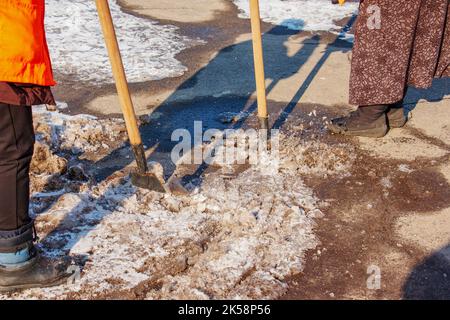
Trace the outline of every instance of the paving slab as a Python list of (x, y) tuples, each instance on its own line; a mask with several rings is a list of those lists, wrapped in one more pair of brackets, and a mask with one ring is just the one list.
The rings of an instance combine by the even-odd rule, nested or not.
[(197, 0), (188, 2), (185, 0), (125, 0), (120, 2), (126, 7), (141, 15), (143, 15), (162, 20), (168, 20), (186, 23), (197, 23), (209, 21), (215, 19), (217, 15), (231, 4), (224, 0)]
[(448, 151), (430, 143), (413, 135), (406, 129), (395, 129), (390, 131), (386, 137), (379, 139), (375, 139), (362, 137), (358, 138), (359, 143), (361, 148), (380, 158), (413, 161), (419, 159), (430, 159), (437, 158), (447, 155)]
[(397, 227), (397, 234), (405, 241), (418, 246), (431, 253), (438, 251), (450, 243), (450, 207), (437, 212), (431, 212), (423, 214), (414, 214), (402, 217), (398, 220)]
[(434, 138), (438, 139), (447, 144), (450, 145), (450, 124), (448, 120), (450, 117), (450, 99), (445, 99), (435, 102), (420, 102), (412, 112), (412, 118), (410, 124), (414, 128), (418, 129), (427, 135)]

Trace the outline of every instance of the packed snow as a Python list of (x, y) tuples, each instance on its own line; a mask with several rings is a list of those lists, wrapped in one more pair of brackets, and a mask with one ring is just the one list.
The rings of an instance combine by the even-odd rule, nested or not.
[[(276, 298), (287, 291), (286, 278), (303, 270), (306, 252), (319, 244), (314, 232), (316, 221), (322, 217), (321, 204), (301, 179), (303, 172), (309, 175), (344, 174), (353, 160), (344, 146), (328, 147), (324, 145), (313, 146), (300, 136), (279, 133), (281, 151), (277, 157), (278, 169), (271, 171), (261, 170), (258, 165), (252, 166), (233, 178), (225, 177), (220, 170), (206, 174), (200, 184), (193, 186), (189, 195), (162, 194), (137, 189), (130, 184), (126, 168), (118, 171), (100, 182), (95, 182), (88, 173), (96, 160), (82, 161), (93, 156), (101, 157), (122, 146), (126, 139), (123, 120), (117, 119), (99, 119), (85, 115), (71, 116), (38, 108), (35, 113), (35, 129), (37, 133), (36, 151), (32, 166), (32, 211), (41, 241), (39, 245), (45, 255), (56, 257), (70, 255), (81, 270), (81, 277), (72, 283), (55, 288), (35, 289), (0, 296), (0, 299), (19, 298), (65, 299), (70, 298), (199, 299), (238, 298), (263, 299)], [(306, 128), (295, 128), (299, 133)], [(107, 144), (103, 148), (99, 141)], [(316, 165), (321, 158), (321, 166)]]
[[(63, 75), (74, 76), (79, 80), (99, 84), (113, 82), (111, 70), (96, 9), (95, 1), (89, 0), (46, 0), (46, 31), (53, 64), (55, 71)], [(169, 25), (161, 25), (154, 21), (138, 17), (124, 12), (115, 0), (109, 2), (127, 75), (130, 82), (141, 82), (178, 76), (184, 73), (187, 68), (174, 57), (180, 52), (196, 42), (192, 39), (179, 35), (177, 27)]]
[[(336, 31), (340, 29), (336, 22), (352, 15), (358, 10), (358, 3), (347, 3), (343, 6), (333, 5), (330, 0), (260, 0), (260, 4), (261, 18), (266, 22), (278, 25), (281, 25), (293, 30), (316, 31)], [(249, 18), (250, 15), (249, 0), (233, 0), (241, 12), (240, 18)]]

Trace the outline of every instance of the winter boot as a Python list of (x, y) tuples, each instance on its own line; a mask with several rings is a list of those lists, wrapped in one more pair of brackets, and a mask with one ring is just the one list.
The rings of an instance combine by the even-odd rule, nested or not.
[(403, 104), (403, 100), (399, 102), (391, 105), (390, 104), (387, 114), (388, 124), (390, 128), (400, 128), (404, 126), (407, 122), (407, 117), (405, 114)]
[(355, 111), (351, 112), (348, 116), (334, 119), (327, 126), (332, 133), (353, 136), (359, 136), (379, 138), (385, 136), (389, 130), (387, 125), (386, 112), (388, 109), (388, 105), (376, 105), (372, 106), (361, 106)]
[(60, 285), (66, 282), (72, 274), (67, 271), (70, 264), (70, 260), (59, 261), (41, 256), (33, 245), (16, 252), (9, 254), (0, 253), (0, 292), (8, 292), (18, 290), (41, 287), (48, 287)]

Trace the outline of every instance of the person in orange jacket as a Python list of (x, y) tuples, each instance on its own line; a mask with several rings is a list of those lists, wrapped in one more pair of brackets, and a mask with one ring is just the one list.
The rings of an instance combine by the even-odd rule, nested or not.
[(45, 0), (3, 0), (0, 9), (0, 185), (0, 292), (26, 288), (59, 285), (70, 275), (66, 272), (67, 262), (53, 260), (40, 256), (35, 246), (36, 234), (33, 221), (29, 215), (29, 172), (35, 141), (32, 118), (32, 105), (45, 104), (56, 105), (50, 87), (55, 85), (49, 53), (47, 46), (44, 27)]

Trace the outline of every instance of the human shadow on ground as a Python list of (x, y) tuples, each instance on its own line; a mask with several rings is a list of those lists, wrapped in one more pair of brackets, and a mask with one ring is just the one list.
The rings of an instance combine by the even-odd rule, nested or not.
[[(148, 124), (140, 128), (144, 144), (154, 150), (149, 160), (161, 162), (164, 166), (166, 178), (171, 176), (177, 166), (170, 160), (170, 155), (173, 148), (179, 141), (171, 141), (172, 133), (178, 129), (186, 129), (194, 138), (194, 121), (201, 121), (204, 129), (212, 128), (222, 130), (230, 128), (239, 129), (245, 121), (256, 110), (256, 104), (252, 102), (252, 96), (255, 90), (254, 70), (252, 50), (252, 43), (250, 39), (222, 49), (209, 63), (181, 85), (158, 107), (153, 112), (153, 120)], [(286, 44), (290, 37), (300, 33), (280, 26), (276, 26), (264, 34), (263, 39), (264, 47), (266, 76), (268, 83), (267, 90), (268, 94), (281, 81), (290, 77), (301, 69), (307, 62), (320, 44), (320, 36), (313, 35), (303, 40), (301, 49), (293, 55), (289, 54)], [(101, 180), (130, 163), (133, 159), (114, 167), (108, 166), (112, 159), (117, 160), (123, 150), (118, 149), (97, 163), (97, 179)], [(234, 122), (222, 121), (225, 113), (242, 114), (239, 121)], [(192, 149), (196, 146), (196, 141), (192, 141)], [(313, 77), (309, 77), (308, 82), (312, 81)]]
[[(346, 53), (351, 51), (353, 47), (351, 43), (342, 39), (349, 32), (356, 21), (358, 15), (353, 15), (333, 42), (327, 45), (325, 51), (319, 60), (315, 65), (289, 103), (282, 111), (279, 116), (274, 123), (272, 127), (274, 129), (280, 129), (299, 102), (314, 80), (317, 76), (319, 72), (331, 55), (336, 52)], [(323, 90), (327, 90), (324, 87)]]
[(450, 300), (450, 244), (426, 258), (413, 269), (403, 287), (403, 298), (407, 300)]
[(421, 101), (432, 102), (436, 102), (448, 99), (448, 103), (450, 107), (450, 78), (444, 78), (442, 79), (436, 79), (434, 80), (431, 88), (427, 89), (418, 89), (410, 87), (408, 90), (405, 100), (405, 112), (408, 113), (414, 110), (418, 105)]

